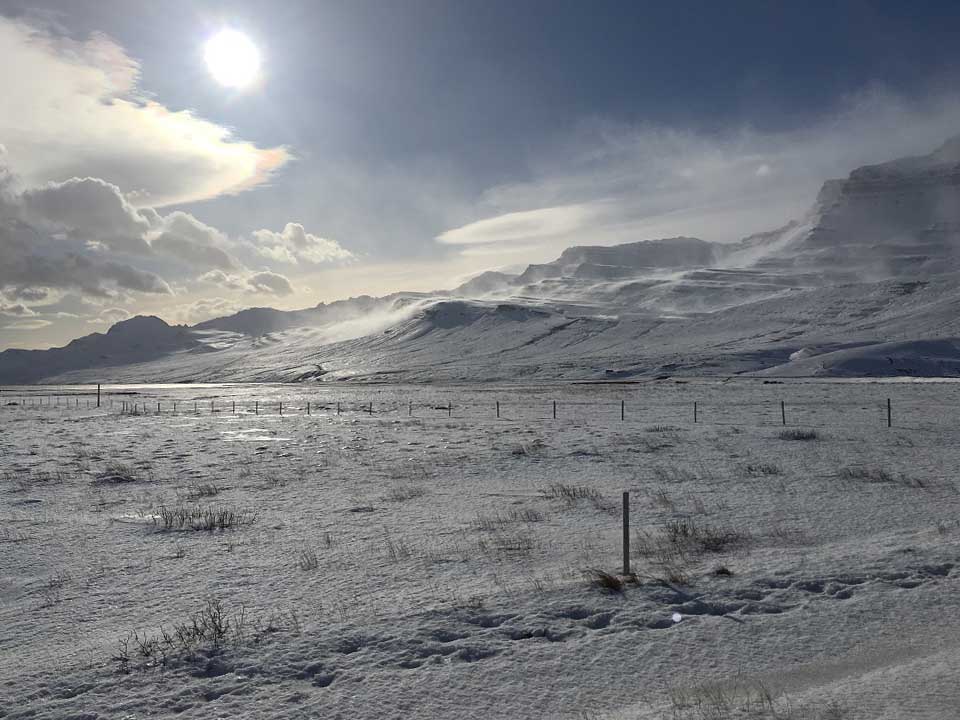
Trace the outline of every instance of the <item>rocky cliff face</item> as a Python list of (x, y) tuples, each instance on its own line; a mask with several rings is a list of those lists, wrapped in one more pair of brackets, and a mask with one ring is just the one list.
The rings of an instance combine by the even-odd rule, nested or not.
[(915, 277), (957, 270), (960, 266), (960, 139), (959, 135), (928, 155), (901, 159), (854, 170), (846, 180), (833, 180), (825, 183), (807, 221), (810, 228), (760, 262), (769, 268), (779, 264), (823, 270), (828, 278), (842, 276), (848, 279), (877, 279), (885, 277)]

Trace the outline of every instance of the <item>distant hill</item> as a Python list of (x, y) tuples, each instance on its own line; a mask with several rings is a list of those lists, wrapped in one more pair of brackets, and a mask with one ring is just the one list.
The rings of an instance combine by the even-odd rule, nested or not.
[(781, 227), (727, 245), (686, 237), (640, 241), (613, 246), (573, 246), (549, 263), (530, 265), (520, 274), (484, 272), (450, 291), (353, 298), (293, 312), (257, 307), (190, 327), (170, 326), (157, 318), (134, 318), (60, 348), (43, 351), (9, 350), (0, 354), (0, 384), (51, 381), (455, 381), (638, 378), (665, 374), (728, 373), (835, 376), (960, 375), (960, 136), (929, 154), (856, 169), (845, 179), (827, 180), (809, 212)]

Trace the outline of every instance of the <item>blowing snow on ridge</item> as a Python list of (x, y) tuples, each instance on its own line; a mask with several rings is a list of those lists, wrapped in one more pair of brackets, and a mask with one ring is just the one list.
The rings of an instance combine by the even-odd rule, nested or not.
[(195, 325), (171, 327), (158, 318), (137, 318), (49, 351), (10, 350), (0, 354), (0, 383), (72, 382), (297, 381), (459, 381), (639, 378), (664, 374), (742, 374), (805, 376), (928, 376), (960, 374), (960, 282), (960, 140), (957, 136), (928, 155), (857, 168), (845, 180), (827, 180), (810, 212), (778, 229), (726, 244), (682, 236), (609, 246), (571, 246), (552, 262), (528, 266), (522, 273), (486, 272), (450, 291), (353, 298), (296, 312), (257, 307)]

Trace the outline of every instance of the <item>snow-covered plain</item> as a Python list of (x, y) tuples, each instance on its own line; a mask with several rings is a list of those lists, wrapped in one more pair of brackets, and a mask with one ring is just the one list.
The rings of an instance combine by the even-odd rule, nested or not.
[[(91, 388), (3, 388), (0, 401), (0, 717), (9, 718), (421, 718), (957, 718), (960, 705), (959, 441), (960, 384), (948, 382), (769, 381), (741, 378), (592, 385), (349, 386), (253, 385), (109, 387), (100, 410), (87, 407)], [(590, 570), (620, 571), (622, 490), (631, 491), (633, 571), (620, 592), (593, 585)], [(171, 510), (234, 510), (234, 527), (209, 531), (162, 527)], [(231, 627), (190, 636), (191, 619), (219, 600)], [(789, 431), (804, 439), (782, 439), (781, 399)], [(893, 427), (887, 428), (886, 399), (891, 398)]]

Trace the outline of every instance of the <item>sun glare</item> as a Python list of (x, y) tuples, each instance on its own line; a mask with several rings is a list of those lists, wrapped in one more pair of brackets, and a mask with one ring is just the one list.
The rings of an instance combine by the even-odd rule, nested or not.
[(225, 86), (235, 88), (245, 88), (256, 80), (260, 70), (260, 52), (254, 43), (243, 33), (228, 29), (219, 32), (207, 41), (204, 52), (205, 61), (210, 72), (216, 81)]

